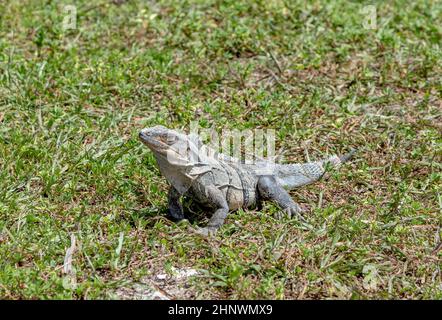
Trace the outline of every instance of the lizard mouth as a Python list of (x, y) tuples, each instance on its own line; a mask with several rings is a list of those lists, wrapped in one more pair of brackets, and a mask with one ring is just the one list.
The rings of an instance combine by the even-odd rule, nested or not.
[(142, 130), (139, 134), (139, 139), (150, 148), (156, 151), (163, 152), (168, 148), (168, 144), (160, 140), (157, 136), (153, 135), (148, 131), (146, 130)]
[(153, 128), (145, 128), (139, 132), (139, 139), (148, 147), (153, 151), (155, 155), (162, 158), (166, 158), (170, 163), (177, 164), (189, 163), (188, 141), (163, 127), (155, 127)]

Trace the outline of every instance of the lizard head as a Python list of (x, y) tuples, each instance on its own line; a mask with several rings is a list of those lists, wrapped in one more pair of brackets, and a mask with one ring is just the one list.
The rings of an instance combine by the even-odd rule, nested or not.
[(168, 128), (159, 125), (143, 129), (139, 132), (139, 138), (144, 144), (150, 148), (155, 155), (168, 160), (169, 163), (180, 164), (189, 164), (192, 150), (196, 150), (195, 146), (197, 145), (192, 140), (190, 136)]

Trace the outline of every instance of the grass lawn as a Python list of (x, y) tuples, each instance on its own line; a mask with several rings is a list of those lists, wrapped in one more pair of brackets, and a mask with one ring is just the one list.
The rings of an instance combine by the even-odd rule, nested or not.
[[(192, 268), (198, 272), (174, 292), (157, 284), (169, 298), (250, 299), (442, 299), (442, 184), (441, 180), (442, 136), (442, 1), (288, 1), (278, 0), (256, 1), (104, 0), (72, 1), (14, 0), (0, 2), (0, 299), (88, 299), (120, 297), (114, 293), (137, 282), (155, 286), (156, 274), (173, 275), (173, 270)], [(161, 124), (169, 127), (187, 129), (194, 119), (204, 128), (275, 129), (277, 147), (285, 150), (286, 161), (304, 161), (359, 148), (356, 159), (319, 183), (290, 192), (294, 200), (309, 208), (309, 229), (291, 218), (276, 219), (279, 207), (267, 202), (262, 210), (240, 210), (229, 215), (216, 237), (205, 239), (189, 232), (187, 226), (166, 220), (168, 183), (159, 173), (152, 153), (137, 138), (140, 128)], [(76, 28), (62, 28), (70, 11), (65, 6), (76, 2)], [(367, 4), (376, 9), (376, 24), (367, 20)], [(63, 261), (74, 241), (69, 271)]]

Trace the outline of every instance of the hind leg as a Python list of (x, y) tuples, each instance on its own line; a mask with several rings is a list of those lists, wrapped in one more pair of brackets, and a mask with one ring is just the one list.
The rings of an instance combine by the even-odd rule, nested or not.
[(276, 180), (273, 176), (261, 176), (258, 181), (258, 189), (260, 197), (264, 200), (269, 200), (274, 201), (287, 213), (289, 217), (296, 216), (301, 220), (304, 221), (306, 220), (300, 215), (303, 211), (301, 207), (292, 199), (288, 193)]

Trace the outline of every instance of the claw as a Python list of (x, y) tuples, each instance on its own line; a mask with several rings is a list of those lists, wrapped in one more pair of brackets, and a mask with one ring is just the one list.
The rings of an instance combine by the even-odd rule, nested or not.
[(276, 213), (276, 217), (278, 220), (282, 220), (283, 218), (283, 213), (281, 211), (277, 211)]
[(306, 219), (302, 216), (301, 212), (296, 212), (296, 215), (299, 221), (300, 221), (307, 224), (308, 223)]
[(289, 219), (290, 218), (292, 217), (292, 208), (287, 208), (283, 210), (287, 215)]
[(202, 228), (198, 227), (199, 228), (193, 229), (194, 233), (195, 233), (201, 236), (206, 237), (215, 235), (217, 231), (217, 229), (215, 228), (206, 227)]
[[(298, 206), (296, 207), (289, 207), (283, 210), (283, 212), (285, 212), (287, 214), (288, 218), (292, 218), (296, 216), (296, 218), (300, 221), (304, 223), (307, 223), (307, 220), (301, 215), (307, 211)], [(277, 214), (277, 218), (282, 219), (283, 216), (282, 212), (278, 212)]]

